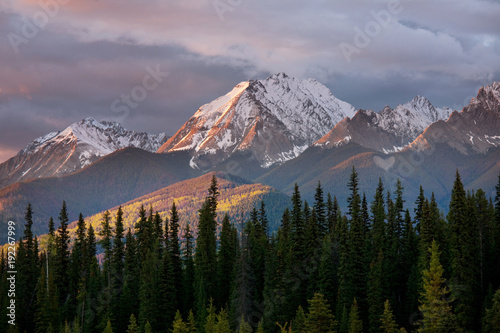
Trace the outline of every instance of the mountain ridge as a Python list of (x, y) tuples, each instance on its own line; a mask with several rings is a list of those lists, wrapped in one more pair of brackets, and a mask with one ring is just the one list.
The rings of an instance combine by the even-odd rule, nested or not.
[(147, 151), (156, 151), (168, 138), (165, 133), (153, 134), (126, 130), (123, 126), (115, 122), (107, 121), (97, 121), (91, 117), (72, 124), (62, 131), (58, 132), (53, 132), (35, 139), (27, 145), (15, 156), (0, 165), (0, 188), (16, 182), (39, 178), (64, 176), (79, 170), (91, 164), (100, 158), (122, 148), (131, 147), (141, 148)]

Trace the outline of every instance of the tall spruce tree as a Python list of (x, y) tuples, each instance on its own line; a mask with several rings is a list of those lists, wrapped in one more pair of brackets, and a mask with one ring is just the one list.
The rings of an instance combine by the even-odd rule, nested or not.
[(122, 295), (124, 280), (124, 275), (125, 245), (123, 241), (124, 237), (123, 211), (120, 205), (116, 214), (115, 230), (113, 237), (113, 247), (111, 257), (111, 262), (110, 269), (111, 273), (112, 303), (111, 307), (112, 309), (112, 316), (114, 320), (114, 325), (117, 329), (117, 331), (123, 331), (126, 329), (125, 322), (126, 324), (125, 318), (120, 318), (125, 310), (122, 303), (120, 301)]
[(200, 320), (203, 316), (209, 299), (215, 297), (216, 285), (216, 227), (216, 223), (213, 210), (214, 206), (212, 199), (207, 198), (199, 212), (198, 235), (196, 244), (195, 261), (195, 277), (194, 286), (196, 314), (201, 315)]
[(182, 262), (180, 246), (179, 235), (179, 222), (180, 220), (175, 203), (173, 201), (170, 213), (170, 222), (169, 247), (170, 245), (169, 251), (171, 258), (171, 262), (172, 266), (173, 276), (175, 291), (175, 295), (174, 310), (180, 309), (183, 298), (182, 273)]
[(59, 303), (62, 309), (64, 318), (67, 319), (67, 303), (70, 283), (69, 279), (70, 257), (69, 245), (68, 216), (66, 203), (64, 200), (59, 216), (60, 225), (57, 231), (55, 242), (56, 251), (54, 259), (55, 269), (55, 274), (54, 281), (56, 281), (58, 293), (59, 293)]
[(183, 313), (186, 313), (194, 308), (194, 289), (195, 273), (193, 253), (194, 248), (193, 239), (194, 238), (191, 232), (190, 225), (191, 224), (187, 223), (184, 230), (183, 264), (184, 268), (183, 273), (183, 294), (185, 295), (182, 306)]
[(352, 301), (355, 297), (358, 301), (360, 306), (359, 310), (363, 319), (366, 315), (366, 302), (367, 268), (368, 266), (366, 250), (366, 229), (362, 214), (361, 205), (361, 198), (359, 194), (358, 181), (358, 175), (353, 167), (348, 187), (351, 193), (347, 200), (349, 211), (351, 217), (347, 252), (347, 268), (345, 280), (347, 289), (346, 292), (345, 306), (350, 306)]
[(328, 302), (324, 298), (322, 294), (316, 293), (312, 299), (308, 301), (309, 303), (309, 309), (306, 320), (306, 326), (307, 332), (312, 333), (329, 333), (333, 331), (335, 323), (334, 316), (331, 311)]
[(397, 325), (395, 321), (395, 318), (391, 308), (389, 300), (386, 300), (383, 307), (384, 309), (383, 313), (380, 318), (381, 325), (380, 328), (380, 332), (385, 333), (396, 333), (400, 332)]
[(439, 261), (440, 252), (436, 241), (433, 241), (430, 249), (429, 249), (431, 256), (429, 268), (423, 271), (423, 280), (424, 290), (421, 295), (421, 304), (420, 308), (423, 318), (418, 331), (421, 332), (457, 332), (458, 328), (456, 324), (456, 319), (452, 312), (451, 303), (448, 299), (450, 292), (449, 288), (445, 284), (445, 280), (443, 276), (444, 271)]
[(325, 235), (328, 231), (328, 225), (326, 208), (324, 200), (323, 190), (321, 186), (321, 183), (318, 181), (314, 198), (315, 200), (314, 204), (314, 208), (316, 215), (319, 227), (320, 235), (321, 236)]
[[(140, 276), (139, 289), (139, 323), (141, 328), (145, 329), (147, 323), (149, 322), (154, 331), (162, 329), (161, 313), (162, 307), (162, 299), (163, 293), (158, 293), (159, 290), (162, 290), (160, 271), (161, 266), (155, 250), (149, 250), (143, 260)], [(168, 324), (172, 323), (174, 312)]]
[(34, 313), (35, 309), (34, 305), (35, 291), (40, 270), (38, 258), (38, 249), (37, 240), (32, 231), (33, 221), (33, 214), (31, 204), (28, 204), (25, 215), (26, 225), (25, 223), (24, 234), (19, 243), (16, 261), (16, 265), (18, 273), (16, 283), (18, 314), (18, 321), (20, 330), (34, 331)]
[(123, 275), (124, 279), (123, 288), (120, 301), (122, 310), (119, 321), (126, 323), (131, 314), (139, 315), (138, 309), (139, 307), (139, 299), (137, 291), (140, 282), (139, 278), (140, 274), (140, 260), (137, 242), (129, 227), (126, 237), (126, 243)]
[(384, 273), (384, 258), (383, 251), (380, 249), (378, 256), (371, 262), (368, 283), (368, 295), (367, 299), (368, 303), (368, 313), (369, 331), (372, 333), (380, 332), (380, 317), (383, 312), (383, 302), (386, 294), (385, 291), (387, 288), (387, 279)]
[(225, 214), (222, 223), (222, 227), (220, 235), (220, 245), (217, 258), (218, 276), (218, 290), (217, 294), (218, 298), (218, 304), (220, 307), (224, 307), (229, 304), (230, 292), (231, 292), (229, 287), (234, 279), (234, 267), (237, 259), (238, 251), (238, 240), (237, 231), (231, 223), (227, 214)]
[(362, 333), (363, 331), (363, 324), (359, 314), (357, 301), (356, 298), (355, 298), (351, 307), (350, 313), (349, 316), (349, 333)]
[(474, 324), (474, 320), (477, 314), (475, 305), (476, 283), (477, 278), (476, 269), (476, 238), (474, 225), (475, 221), (468, 220), (469, 210), (465, 189), (464, 190), (460, 175), (457, 169), (454, 185), (452, 191), (448, 216), (447, 216), (451, 231), (451, 239), (450, 246), (452, 258), (452, 291), (457, 303), (455, 308), (458, 322), (460, 327), (467, 329), (473, 329)]

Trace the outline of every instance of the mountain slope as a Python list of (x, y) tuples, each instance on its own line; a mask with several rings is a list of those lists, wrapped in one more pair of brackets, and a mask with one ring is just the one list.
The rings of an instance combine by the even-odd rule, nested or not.
[[(250, 217), (250, 212), (254, 207), (259, 208), (262, 201), (266, 203), (266, 214), (269, 221), (270, 230), (276, 230), (284, 209), (289, 206), (290, 198), (286, 195), (266, 185), (250, 183), (244, 179), (220, 172), (212, 172), (199, 177), (179, 182), (125, 203), (121, 204), (124, 215), (124, 226), (133, 230), (138, 217), (139, 210), (142, 204), (148, 211), (151, 206), (154, 212), (158, 211), (163, 220), (168, 219), (172, 204), (175, 200), (180, 219), (181, 231), (189, 222), (192, 231), (197, 232), (198, 211), (201, 207), (208, 193), (208, 189), (211, 183), (212, 175), (216, 175), (220, 193), (217, 212), (218, 219), (220, 223), (226, 212), (233, 223), (239, 228), (242, 221), (247, 221)], [(86, 222), (92, 224), (96, 231), (101, 229), (102, 212), (86, 218)], [(109, 209), (114, 221), (118, 207), (114, 207)], [(76, 221), (70, 225), (70, 233), (74, 233), (76, 226)]]
[(238, 84), (232, 91), (210, 103), (202, 106), (181, 128), (178, 132), (157, 151), (163, 153), (188, 150), (192, 156), (191, 168), (207, 169), (223, 161), (234, 153), (250, 151), (264, 168), (295, 158), (314, 142), (323, 136), (342, 119), (354, 115), (354, 107), (335, 98), (327, 88), (315, 80), (298, 80), (281, 73), (262, 80), (252, 80)]
[(136, 147), (152, 152), (156, 151), (168, 138), (164, 133), (156, 135), (125, 130), (119, 123), (105, 121), (99, 122), (92, 118), (88, 118), (71, 125), (62, 132), (54, 132), (36, 139), (28, 145), (15, 156), (0, 165), (0, 188), (16, 182), (39, 178), (61, 176), (77, 171), (103, 157), (119, 149), (127, 147)]
[(446, 108), (442, 109), (436, 109), (426, 98), (417, 95), (412, 101), (397, 106), (394, 110), (387, 106), (380, 112), (376, 113), (370, 110), (360, 110), (351, 118), (345, 118), (340, 122), (327, 134), (315, 143), (316, 146), (328, 147), (330, 148), (340, 146), (352, 141), (370, 149), (385, 153), (395, 152), (400, 150), (417, 138), (429, 125), (439, 120), (446, 119), (450, 116), (451, 110)]
[(85, 168), (75, 173), (60, 177), (45, 178), (22, 182), (0, 189), (0, 229), (6, 226), (8, 219), (24, 225), (24, 213), (28, 203), (32, 204), (35, 217), (34, 222), (34, 231), (39, 234), (47, 232), (47, 222), (50, 216), (57, 220), (63, 199), (67, 202), (70, 213), (69, 220), (76, 220), (80, 212), (86, 216), (94, 214), (110, 207), (115, 206), (164, 187), (199, 175), (196, 171), (186, 167), (189, 161), (189, 157), (186, 153), (180, 152), (165, 155), (152, 153), (136, 148), (125, 148), (104, 157)]

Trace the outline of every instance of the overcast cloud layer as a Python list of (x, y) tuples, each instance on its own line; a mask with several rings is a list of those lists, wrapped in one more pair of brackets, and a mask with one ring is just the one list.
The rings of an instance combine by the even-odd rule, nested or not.
[[(129, 129), (172, 134), (202, 105), (227, 92), (240, 81), (263, 78), (280, 71), (299, 78), (312, 77), (329, 87), (335, 96), (350, 103), (357, 108), (381, 109), (386, 105), (394, 107), (418, 95), (426, 96), (435, 106), (447, 106), (460, 110), (476, 94), (478, 87), (500, 80), (500, 2), (479, 0), (328, 1), (324, 0), (299, 1), (295, 0), (253, 1), (232, 0), (182, 1), (158, 0), (3, 0), (0, 5), (0, 162), (14, 155), (34, 138), (52, 131), (63, 129), (72, 123), (89, 116), (120, 121)], [(121, 98), (136, 95), (127, 105)]]

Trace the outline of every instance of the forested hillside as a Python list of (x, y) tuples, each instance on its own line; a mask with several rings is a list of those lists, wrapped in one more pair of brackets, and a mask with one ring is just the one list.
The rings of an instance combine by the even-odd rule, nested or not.
[[(278, 231), (270, 232), (265, 202), (249, 207), (243, 228), (226, 215), (224, 194), (227, 184), (213, 175), (205, 199), (198, 202), (198, 213), (181, 226), (183, 201), (177, 198), (161, 204), (170, 206), (168, 215), (157, 213), (158, 205), (148, 210), (146, 199), (102, 214), (99, 220), (79, 218), (72, 243), (68, 226), (68, 210), (64, 202), (57, 221), (49, 221), (49, 234), (41, 252), (40, 240), (32, 233), (33, 215), (31, 204), (26, 208), (26, 225), (16, 252), (16, 327), (2, 321), (1, 332), (107, 332), (400, 332), (500, 332), (500, 176), (494, 198), (490, 198), (481, 190), (466, 193), (457, 170), (446, 217), (439, 211), (433, 194), (421, 189), (413, 212), (406, 209), (404, 190), (399, 181), (395, 192), (386, 191), (381, 180), (373, 193), (360, 193), (358, 174), (353, 167), (348, 183), (347, 211), (341, 212), (335, 195), (325, 192), (318, 182), (313, 202), (302, 201), (299, 187), (295, 186), (289, 209), (284, 209)], [(1, 315), (7, 316), (9, 263), (8, 253), (2, 252), (0, 265)], [(135, 224), (123, 223), (135, 210), (138, 218)], [(102, 266), (96, 259), (98, 248), (102, 250)], [(193, 228), (195, 217), (198, 228), (195, 235)]]

